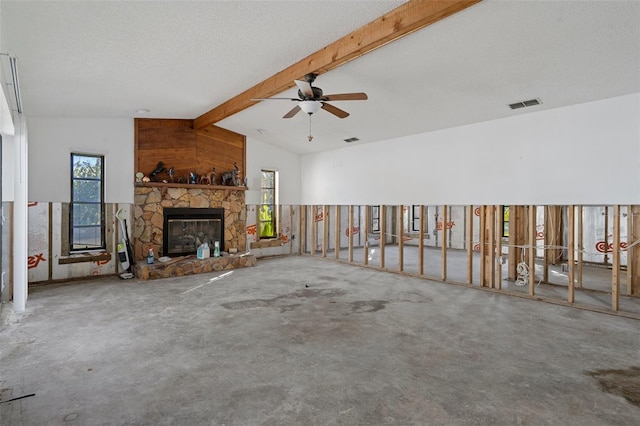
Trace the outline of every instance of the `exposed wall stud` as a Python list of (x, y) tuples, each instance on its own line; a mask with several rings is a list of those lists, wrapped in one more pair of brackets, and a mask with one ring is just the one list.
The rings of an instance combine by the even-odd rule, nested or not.
[(485, 215), (486, 217), (486, 206), (482, 205), (480, 208), (479, 240), (480, 256), (480, 285), (484, 287), (487, 285), (486, 280), (486, 264), (485, 259), (487, 250), (486, 237), (486, 232), (485, 228), (486, 222)]
[(379, 217), (380, 229), (380, 238), (379, 242), (380, 254), (380, 267), (384, 269), (385, 267), (385, 256), (386, 234), (387, 236), (386, 227), (386, 205), (379, 205), (379, 211), (380, 219)]
[(323, 218), (322, 222), (323, 224), (322, 229), (323, 233), (322, 246), (322, 257), (326, 259), (327, 255), (329, 242), (330, 227), (329, 218), (329, 205), (322, 205), (322, 216)]
[(311, 224), (311, 240), (310, 255), (315, 255), (316, 249), (318, 242), (317, 236), (318, 232), (318, 220), (317, 213), (318, 209), (316, 205), (311, 205), (311, 218), (310, 216)]
[(419, 237), (418, 246), (418, 274), (423, 276), (424, 272), (424, 248), (425, 226), (425, 206), (421, 204), (419, 208), (420, 210)]
[(354, 241), (353, 237), (354, 217), (353, 219), (354, 206), (349, 204), (348, 213), (348, 245), (349, 243), (348, 262), (353, 264), (353, 249)]
[(620, 206), (615, 204), (613, 211), (613, 238), (612, 261), (612, 290), (611, 294), (612, 302), (612, 311), (619, 311), (620, 276)]
[(404, 227), (403, 228), (404, 222), (404, 206), (400, 204), (397, 208), (397, 215), (398, 219), (397, 222), (398, 244), (398, 267), (401, 272), (404, 270), (404, 243), (403, 239)]
[(577, 282), (576, 284), (577, 288), (581, 288), (583, 279), (583, 253), (584, 249), (583, 238), (583, 206), (577, 206), (577, 225), (578, 237), (577, 244), (578, 248), (577, 259)]
[(369, 243), (369, 238), (368, 236), (371, 225), (371, 213), (370, 215), (371, 206), (366, 205), (364, 208), (364, 233), (365, 240), (364, 243), (364, 247), (363, 254), (364, 252), (363, 264), (368, 266), (369, 254), (370, 250)]
[(467, 265), (467, 283), (472, 285), (473, 281), (473, 223), (474, 209), (473, 205), (468, 205), (470, 206), (466, 206), (466, 231)]
[(335, 251), (334, 256), (337, 261), (340, 257), (340, 240), (341, 234), (340, 230), (341, 222), (340, 218), (341, 210), (341, 206), (336, 204), (335, 209), (335, 224), (334, 228), (335, 232), (334, 239), (335, 243)]
[(447, 253), (448, 237), (447, 226), (448, 218), (448, 214), (447, 206), (443, 204), (442, 209), (441, 218), (442, 240), (442, 245), (441, 249), (442, 253), (441, 260), (442, 260), (441, 267), (441, 277), (442, 281), (447, 281)]
[(535, 295), (535, 268), (536, 246), (536, 206), (532, 205), (529, 205), (528, 218), (528, 260), (529, 278), (528, 293), (531, 297)]
[(568, 297), (567, 299), (569, 303), (574, 303), (575, 299), (575, 228), (575, 207), (571, 204), (568, 208), (567, 240), (568, 244)]
[(502, 285), (502, 239), (503, 231), (502, 226), (504, 214), (504, 206), (498, 204), (495, 216), (495, 232), (494, 232), (496, 239), (496, 262), (494, 262), (496, 270), (496, 275), (495, 288), (501, 289)]

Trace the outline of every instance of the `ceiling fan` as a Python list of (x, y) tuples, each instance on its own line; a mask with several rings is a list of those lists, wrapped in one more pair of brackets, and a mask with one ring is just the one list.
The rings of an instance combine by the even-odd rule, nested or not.
[(312, 84), (318, 75), (314, 73), (305, 74), (305, 81), (299, 80), (293, 80), (298, 88), (298, 98), (255, 98), (251, 100), (285, 100), (296, 101), (298, 104), (286, 114), (282, 118), (291, 118), (301, 110), (310, 115), (322, 109), (342, 119), (348, 117), (349, 113), (328, 103), (330, 101), (359, 100), (366, 100), (369, 98), (365, 92), (324, 95), (322, 89), (312, 86)]

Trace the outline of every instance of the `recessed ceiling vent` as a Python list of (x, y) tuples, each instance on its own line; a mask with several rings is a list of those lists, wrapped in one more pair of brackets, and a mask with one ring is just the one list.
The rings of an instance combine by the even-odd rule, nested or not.
[(345, 139), (343, 140), (347, 143), (352, 143), (358, 141), (359, 141), (359, 139), (355, 137), (350, 137), (352, 138)]
[(538, 99), (532, 99), (530, 100), (529, 100), (513, 103), (508, 106), (513, 110), (517, 109), (533, 106), (541, 104), (540, 100)]

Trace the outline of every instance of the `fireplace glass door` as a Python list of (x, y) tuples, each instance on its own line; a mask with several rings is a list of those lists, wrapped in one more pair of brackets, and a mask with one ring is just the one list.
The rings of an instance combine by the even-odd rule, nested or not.
[(168, 221), (168, 230), (167, 255), (197, 252), (197, 247), (206, 242), (212, 249), (215, 241), (221, 241), (221, 223), (220, 219), (174, 219)]

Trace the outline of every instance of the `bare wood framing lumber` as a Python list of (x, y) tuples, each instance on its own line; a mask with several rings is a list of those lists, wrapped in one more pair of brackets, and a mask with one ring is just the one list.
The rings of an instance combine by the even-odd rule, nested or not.
[[(53, 278), (53, 220), (53, 203), (49, 202), (48, 205), (48, 260), (47, 264), (48, 268), (48, 279), (50, 282)], [(115, 262), (116, 266), (116, 271), (119, 272), (120, 262)], [(119, 227), (115, 225), (115, 232), (118, 233)], [(116, 241), (120, 241), (121, 239), (117, 234)], [(117, 203), (116, 206), (117, 209)]]
[(330, 227), (329, 220), (329, 208), (327, 205), (323, 205), (322, 209), (323, 215), (323, 221), (322, 219), (323, 226), (322, 255), (323, 258), (326, 258), (327, 256), (329, 241), (329, 231)]
[(369, 247), (369, 241), (368, 237), (370, 226), (370, 206), (364, 206), (364, 236), (365, 237), (363, 255), (364, 256), (363, 261), (363, 265), (368, 265), (369, 253), (370, 248)]
[(398, 243), (398, 267), (401, 272), (404, 270), (404, 253), (403, 251), (404, 247), (403, 234), (404, 212), (404, 208), (402, 204), (397, 207), (397, 213), (398, 221), (397, 219)]
[(485, 263), (485, 272), (486, 274), (485, 281), (489, 288), (495, 288), (495, 272), (496, 268), (495, 253), (495, 218), (496, 206), (486, 206), (485, 212), (486, 216), (485, 221), (485, 237), (487, 237), (487, 247), (485, 253), (485, 257), (483, 260)]
[(315, 255), (317, 244), (317, 235), (318, 227), (317, 208), (315, 205), (311, 205), (311, 240), (310, 255)]
[(611, 294), (612, 302), (612, 311), (619, 311), (620, 276), (620, 206), (615, 204), (613, 211), (613, 238), (612, 261), (612, 290)]
[(575, 206), (571, 205), (568, 208), (568, 237), (567, 235), (568, 243), (568, 296), (567, 301), (570, 303), (574, 303), (575, 299)]
[(423, 276), (424, 270), (424, 242), (425, 220), (424, 216), (425, 212), (425, 208), (424, 205), (420, 205), (420, 219), (419, 230), (418, 253), (418, 274)]
[(542, 259), (543, 263), (542, 270), (543, 268), (543, 282), (549, 282), (548, 271), (549, 273), (549, 261), (550, 249), (547, 248), (551, 244), (549, 239), (553, 228), (548, 224), (551, 222), (549, 209), (552, 207), (548, 206), (544, 206), (544, 220), (543, 218), (544, 226), (544, 247)]
[(256, 104), (253, 98), (268, 98), (294, 86), (293, 80), (301, 78), (308, 73), (322, 74), (402, 37), (456, 13), (481, 1), (482, 0), (454, 0), (450, 1), (410, 1), (352, 32), (261, 82), (200, 116), (193, 121), (197, 129), (204, 128)]
[(583, 206), (581, 205), (577, 206), (578, 218), (577, 222), (578, 234), (578, 238), (577, 243), (578, 247), (577, 262), (577, 281), (576, 285), (578, 289), (582, 287), (583, 269), (583, 252), (584, 248), (583, 241)]
[[(627, 260), (626, 283), (626, 294), (631, 296), (632, 292), (633, 277), (634, 269), (633, 254), (635, 246), (627, 248)], [(633, 233), (632, 206), (628, 204), (627, 209), (627, 246), (629, 246), (634, 242)]]
[(442, 281), (447, 281), (447, 256), (448, 234), (447, 224), (448, 220), (448, 214), (447, 206), (443, 204), (442, 209), (441, 219), (442, 227), (442, 254), (441, 258), (442, 262), (441, 267), (441, 275)]
[(306, 241), (307, 219), (307, 207), (300, 205), (299, 208), (299, 213), (298, 236), (298, 254), (303, 254), (305, 251)]
[(493, 263), (496, 264), (496, 275), (495, 288), (501, 289), (502, 281), (502, 236), (503, 234), (501, 226), (504, 214), (504, 206), (498, 204), (497, 208), (497, 212), (495, 216), (496, 247), (496, 262)]
[(340, 256), (340, 229), (341, 223), (340, 218), (341, 210), (341, 206), (336, 205), (335, 214), (335, 222), (334, 229), (335, 233), (334, 238), (334, 243), (335, 249), (334, 256), (337, 261)]
[[(290, 232), (293, 236), (294, 232), (294, 209), (293, 205), (289, 205), (289, 209), (290, 227)], [(293, 246), (294, 246), (293, 242), (290, 238), (288, 241), (290, 250), (289, 249), (289, 254), (292, 255), (293, 253)]]
[(630, 294), (635, 295), (640, 295), (640, 247), (634, 244), (640, 237), (640, 205), (633, 205), (627, 215), (631, 217), (632, 227), (627, 230), (628, 238), (628, 245), (632, 246), (631, 251), (627, 253), (627, 261), (628, 265), (632, 265), (632, 271), (630, 287)]
[(349, 205), (348, 212), (349, 217), (348, 218), (348, 229), (349, 227), (348, 236), (348, 242), (349, 246), (348, 253), (348, 261), (349, 263), (353, 263), (353, 210), (353, 205)]
[(536, 244), (536, 206), (532, 205), (529, 205), (528, 218), (528, 226), (529, 230), (528, 235), (528, 244), (529, 248), (528, 259), (529, 278), (528, 289), (528, 293), (531, 297), (535, 295), (535, 266)]
[(486, 284), (485, 273), (486, 270), (485, 259), (487, 247), (486, 244), (485, 217), (486, 211), (486, 206), (482, 205), (480, 208), (479, 240), (480, 258), (480, 285), (485, 288)]
[(466, 229), (467, 251), (467, 283), (472, 285), (473, 281), (473, 220), (474, 210), (473, 205), (466, 206)]
[(380, 205), (379, 209), (380, 218), (379, 216), (380, 230), (380, 238), (379, 242), (380, 256), (380, 268), (385, 269), (385, 256), (386, 234), (387, 236), (386, 229), (386, 205)]

